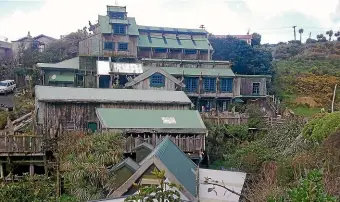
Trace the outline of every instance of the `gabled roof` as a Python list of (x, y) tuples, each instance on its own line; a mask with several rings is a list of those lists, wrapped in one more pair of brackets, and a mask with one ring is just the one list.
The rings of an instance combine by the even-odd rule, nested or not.
[(114, 191), (111, 197), (116, 197), (121, 196), (128, 191), (128, 190), (143, 174), (151, 165), (155, 165), (159, 170), (165, 170), (165, 176), (169, 181), (178, 185), (182, 185), (183, 187), (182, 193), (190, 200), (195, 200), (197, 194), (196, 187), (197, 181), (196, 177), (197, 167), (193, 161), (182, 151), (177, 147), (169, 137), (165, 137), (162, 142), (158, 144), (156, 148), (140, 163), (141, 167), (122, 185), (118, 189)]
[(131, 109), (109, 108), (97, 108), (96, 113), (103, 129), (117, 129), (122, 130), (128, 132), (134, 131), (155, 132), (178, 133), (201, 133), (205, 134), (207, 130), (198, 111), (196, 110), (163, 110), (141, 109)]
[(113, 166), (110, 170), (111, 171), (116, 171), (123, 167), (124, 166), (128, 167), (132, 172), (134, 172), (140, 167), (138, 163), (135, 162), (135, 161), (128, 157), (128, 158), (125, 159), (121, 162)]
[(136, 150), (142, 147), (149, 149), (151, 152), (154, 148), (154, 147), (148, 143), (146, 142), (144, 142), (140, 144), (133, 149), (134, 150)]
[[(102, 34), (111, 34), (112, 32), (112, 27), (110, 23), (110, 19), (109, 16), (103, 16), (99, 15), (98, 18), (99, 29)], [(127, 17), (128, 24), (128, 28), (127, 33), (128, 35), (137, 36), (139, 35), (138, 29), (137, 27), (135, 18), (131, 17)]]
[(180, 81), (167, 72), (160, 68), (154, 67), (149, 69), (142, 74), (136, 77), (136, 78), (129, 82), (125, 84), (125, 87), (130, 87), (148, 78), (154, 74), (155, 73), (159, 73), (161, 74), (178, 85), (182, 87), (185, 87), (185, 84), (184, 84)]
[(170, 104), (180, 104), (191, 105), (192, 103), (186, 94), (182, 91), (171, 91), (149, 90), (122, 89), (85, 88), (67, 87), (42, 86), (37, 85), (35, 88), (35, 93), (36, 97), (39, 101), (46, 102), (75, 102), (79, 103), (83, 102), (94, 103), (147, 103)]
[[(32, 39), (36, 39), (34, 40), (41, 38), (41, 37), (45, 37), (51, 40), (58, 40), (52, 37), (46, 36), (48, 35), (41, 34), (37, 36), (32, 38)], [(30, 38), (28, 36), (24, 36), (26, 37), (23, 37), (17, 40), (11, 42), (19, 42)]]
[(60, 63), (37, 63), (36, 66), (42, 68), (48, 68), (65, 69), (71, 69), (78, 70), (79, 68), (79, 57), (74, 57), (76, 58), (73, 58), (59, 62)]

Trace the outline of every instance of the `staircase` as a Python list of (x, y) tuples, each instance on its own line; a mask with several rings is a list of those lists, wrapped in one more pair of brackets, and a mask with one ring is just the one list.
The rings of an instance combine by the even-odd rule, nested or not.
[(273, 95), (267, 95), (266, 99), (266, 103), (269, 108), (270, 108), (273, 113), (273, 116), (276, 117), (277, 117), (277, 116), (279, 113), (279, 108), (280, 100)]

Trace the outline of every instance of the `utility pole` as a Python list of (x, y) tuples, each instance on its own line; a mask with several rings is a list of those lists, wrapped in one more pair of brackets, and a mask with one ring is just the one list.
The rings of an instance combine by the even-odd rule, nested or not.
[(296, 40), (296, 28), (295, 30), (296, 26), (291, 27), (294, 29), (294, 40)]

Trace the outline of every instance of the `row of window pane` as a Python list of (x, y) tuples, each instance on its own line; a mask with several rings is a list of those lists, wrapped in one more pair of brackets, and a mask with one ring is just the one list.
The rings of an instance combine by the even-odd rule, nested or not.
[(230, 93), (232, 92), (233, 80), (234, 79), (229, 78), (231, 79), (221, 79), (221, 84), (220, 82), (221, 88), (221, 92), (226, 92)]
[(113, 27), (113, 33), (116, 34), (126, 34), (126, 25), (122, 24), (114, 24)]
[[(203, 88), (205, 92), (216, 92), (216, 78), (204, 78), (203, 81)], [(197, 92), (198, 86), (198, 78), (190, 78), (190, 77), (184, 79), (186, 87), (186, 91), (189, 92)], [(233, 79), (221, 79), (220, 85), (221, 87), (221, 92), (232, 92), (233, 83)]]
[(123, 19), (121, 20), (125, 19), (125, 13), (123, 12), (114, 12), (110, 11), (109, 13), (108, 11), (108, 16), (113, 19)]
[(150, 86), (153, 87), (160, 87), (164, 86), (165, 82), (165, 78), (164, 75), (163, 75), (159, 73), (157, 73), (153, 74), (150, 78)]
[[(114, 47), (115, 43), (113, 42), (104, 42), (104, 50), (113, 50), (111, 51), (115, 50), (115, 45)], [(128, 43), (118, 43), (118, 51), (127, 51), (128, 49)]]

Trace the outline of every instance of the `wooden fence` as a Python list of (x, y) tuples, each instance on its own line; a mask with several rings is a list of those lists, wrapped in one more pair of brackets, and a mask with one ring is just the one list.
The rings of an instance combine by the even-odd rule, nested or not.
[(0, 135), (0, 155), (4, 153), (7, 154), (19, 154), (28, 153), (32, 154), (37, 153), (42, 153), (43, 151), (42, 144), (43, 146), (43, 138), (42, 136), (28, 135)]

